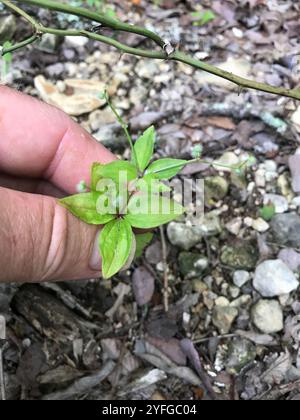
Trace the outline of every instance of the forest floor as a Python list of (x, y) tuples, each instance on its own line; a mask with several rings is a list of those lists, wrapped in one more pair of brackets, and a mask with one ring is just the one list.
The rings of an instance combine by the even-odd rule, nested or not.
[[(177, 178), (178, 182), (185, 179), (205, 179), (205, 217), (199, 226), (192, 226), (183, 219), (157, 231), (151, 244), (130, 269), (108, 281), (100, 279), (52, 284), (0, 285), (0, 313), (6, 316), (7, 336), (3, 349), (7, 399), (114, 399), (199, 400), (206, 399), (255, 400), (300, 399), (300, 303), (298, 283), (300, 264), (300, 153), (300, 107), (295, 101), (249, 90), (238, 91), (235, 85), (184, 65), (167, 61), (161, 62), (124, 55), (104, 45), (81, 38), (68, 38), (61, 42), (48, 35), (39, 44), (14, 54), (5, 78), (10, 86), (55, 104), (69, 113), (87, 130), (119, 156), (128, 157), (129, 151), (122, 131), (111, 112), (96, 96), (107, 86), (115, 104), (129, 124), (134, 137), (151, 124), (155, 125), (158, 134), (156, 157), (191, 158), (196, 145), (202, 145), (204, 157), (234, 165), (246, 157), (253, 156), (251, 167), (241, 174), (201, 164), (189, 165)], [(213, 11), (209, 22), (202, 25), (203, 11), (196, 1), (161, 0), (158, 4), (142, 1), (113, 1), (113, 10), (119, 18), (155, 30), (165, 39), (180, 39), (180, 49), (200, 59), (221, 66), (239, 75), (277, 86), (299, 87), (300, 27), (300, 3), (289, 0), (201, 1), (203, 9)], [(137, 36), (122, 33), (120, 39), (132, 46), (150, 45)], [(38, 17), (47, 24), (55, 19), (64, 25), (67, 18), (43, 11)], [(164, 311), (162, 289), (167, 276), (169, 287), (168, 294), (169, 312)], [(24, 38), (27, 26), (17, 24), (15, 37)], [(83, 23), (74, 18), (68, 25), (79, 26)], [(51, 97), (49, 86), (58, 94)]]

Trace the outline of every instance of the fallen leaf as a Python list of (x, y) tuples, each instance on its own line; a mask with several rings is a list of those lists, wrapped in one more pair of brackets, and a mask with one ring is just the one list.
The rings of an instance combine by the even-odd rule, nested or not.
[(46, 368), (46, 356), (41, 347), (41, 345), (36, 343), (30, 346), (21, 357), (18, 368), (16, 373), (21, 385), (31, 388), (35, 386), (37, 382), (36, 380), (38, 375)]
[(215, 117), (209, 117), (206, 119), (206, 123), (213, 126), (227, 130), (234, 130), (236, 129), (236, 125), (231, 118), (214, 116)]
[(132, 281), (133, 291), (137, 304), (141, 306), (146, 304), (150, 302), (152, 298), (155, 288), (155, 282), (154, 278), (150, 272), (143, 266), (136, 269), (133, 274)]
[(148, 335), (147, 340), (147, 341), (151, 343), (152, 345), (156, 347), (169, 357), (172, 361), (181, 366), (186, 365), (186, 356), (183, 352), (180, 346), (180, 342), (179, 340), (175, 338), (167, 339), (162, 339), (157, 337), (149, 336)]
[(289, 370), (292, 365), (292, 361), (291, 356), (287, 348), (285, 353), (281, 353), (276, 360), (275, 359), (264, 374), (263, 373), (262, 380), (265, 382), (270, 385), (278, 385), (286, 379), (288, 370)]

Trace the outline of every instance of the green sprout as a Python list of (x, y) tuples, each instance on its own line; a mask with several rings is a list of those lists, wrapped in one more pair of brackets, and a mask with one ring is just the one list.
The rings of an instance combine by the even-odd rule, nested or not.
[[(13, 57), (11, 52), (4, 54), (2, 58), (3, 62), (2, 69), (2, 78), (5, 78), (8, 74), (10, 70), (12, 62), (12, 59)], [(9, 41), (7, 41), (2, 45), (3, 50), (5, 50), (9, 49), (12, 45), (13, 44)]]
[(208, 23), (214, 20), (216, 17), (215, 13), (211, 10), (203, 10), (205, 11), (200, 11), (192, 12), (191, 15), (195, 20), (193, 23), (193, 26), (203, 26)]
[(274, 204), (271, 202), (268, 203), (260, 209), (260, 216), (267, 222), (271, 220), (276, 213), (276, 210)]
[[(193, 153), (194, 159), (190, 160), (163, 158), (153, 161), (156, 133), (154, 126), (150, 127), (134, 142), (129, 132), (127, 125), (113, 104), (107, 92), (98, 95), (105, 100), (115, 115), (123, 129), (131, 149), (131, 161), (117, 160), (107, 164), (93, 163), (91, 171), (91, 182), (89, 191), (85, 192), (86, 185), (83, 181), (78, 184), (77, 189), (80, 193), (60, 200), (60, 204), (66, 208), (74, 215), (88, 224), (104, 226), (100, 233), (99, 248), (102, 261), (102, 274), (104, 278), (109, 278), (115, 275), (125, 266), (136, 247), (136, 255), (141, 255), (143, 248), (152, 240), (152, 234), (135, 235), (134, 229), (153, 229), (176, 219), (183, 214), (185, 210), (181, 205), (171, 198), (165, 195), (172, 190), (163, 181), (169, 180), (178, 174), (187, 164), (201, 162), (228, 168), (229, 165), (216, 164), (199, 159), (202, 153), (202, 146), (196, 146)], [(231, 169), (240, 170), (247, 164), (244, 162)]]

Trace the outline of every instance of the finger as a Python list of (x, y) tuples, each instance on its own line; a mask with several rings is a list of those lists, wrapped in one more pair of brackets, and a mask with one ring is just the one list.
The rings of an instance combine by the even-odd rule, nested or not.
[(91, 137), (87, 132), (61, 111), (35, 99), (0, 85), (0, 170), (13, 175), (44, 178), (55, 184), (59, 188), (70, 193), (75, 193), (77, 184), (83, 180), (89, 183), (91, 164), (96, 161), (106, 163), (115, 159), (114, 155)]
[(59, 189), (49, 182), (44, 180), (28, 178), (21, 177), (21, 178), (1, 173), (0, 174), (0, 187), (2, 187), (18, 191), (36, 194), (46, 195), (57, 198), (62, 198), (66, 196), (66, 192)]
[(33, 195), (3, 188), (0, 188), (0, 212), (1, 216), (0, 233), (1, 252), (0, 257), (0, 281), (15, 282), (21, 281), (26, 282), (35, 282), (58, 280), (71, 280), (96, 277), (100, 275), (100, 260), (97, 242), (97, 234), (99, 227), (88, 225), (75, 218), (66, 210), (58, 204), (54, 198), (38, 195)]

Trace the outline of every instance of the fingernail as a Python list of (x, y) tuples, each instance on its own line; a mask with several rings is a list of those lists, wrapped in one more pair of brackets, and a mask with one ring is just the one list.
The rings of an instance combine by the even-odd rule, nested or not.
[(100, 232), (98, 232), (96, 236), (95, 241), (93, 248), (91, 257), (90, 262), (90, 268), (95, 271), (101, 271), (101, 260), (99, 248), (99, 240)]

